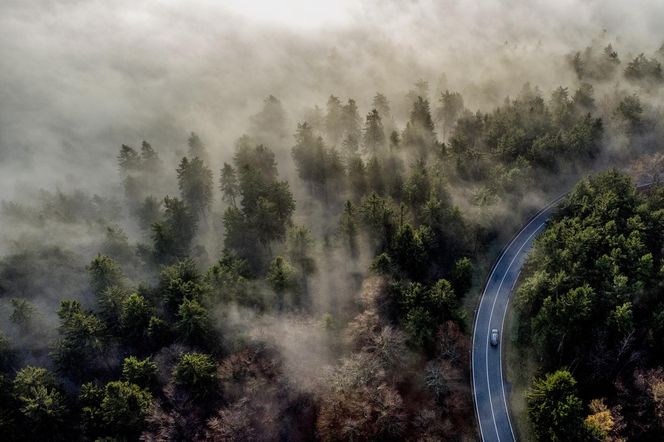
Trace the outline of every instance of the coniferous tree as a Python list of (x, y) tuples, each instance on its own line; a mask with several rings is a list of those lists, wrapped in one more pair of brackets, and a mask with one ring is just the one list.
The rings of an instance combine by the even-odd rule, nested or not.
[(385, 144), (385, 136), (382, 121), (378, 111), (375, 109), (367, 115), (364, 130), (364, 135), (363, 139), (365, 148), (371, 155), (376, 155), (382, 152)]
[(152, 238), (154, 242), (155, 261), (162, 263), (167, 263), (188, 255), (193, 240), (196, 233), (197, 225), (196, 217), (186, 205), (180, 199), (169, 197), (165, 197), (164, 202), (165, 212), (162, 220), (157, 222), (152, 225)]
[(452, 130), (457, 119), (463, 111), (464, 107), (463, 97), (457, 92), (450, 92), (449, 90), (445, 90), (441, 95), (439, 99), (439, 106), (436, 110), (436, 119), (441, 124), (443, 131), (442, 136), (445, 141), (448, 133)]
[(190, 160), (185, 156), (181, 161), (177, 170), (178, 184), (182, 198), (193, 214), (200, 218), (204, 218), (209, 211), (212, 200), (213, 179), (211, 171), (198, 156)]
[(341, 122), (345, 136), (350, 137), (355, 140), (360, 140), (362, 135), (361, 126), (361, 120), (355, 100), (349, 99), (346, 105), (343, 106), (341, 110)]
[(287, 117), (280, 100), (273, 95), (269, 95), (263, 102), (263, 109), (258, 113), (250, 118), (250, 133), (258, 144), (267, 144), (280, 146), (284, 144), (288, 138)]
[(222, 197), (225, 202), (231, 205), (236, 208), (236, 199), (240, 193), (239, 185), (236, 173), (233, 167), (225, 162), (223, 168), (221, 169), (220, 186), (222, 193)]
[(324, 121), (327, 138), (333, 145), (338, 145), (344, 134), (344, 121), (342, 115), (342, 106), (338, 97), (331, 95), (327, 102), (327, 109)]
[(188, 147), (188, 151), (187, 156), (191, 158), (199, 158), (205, 161), (208, 155), (204, 144), (200, 138), (195, 132), (191, 132), (189, 137), (187, 141)]

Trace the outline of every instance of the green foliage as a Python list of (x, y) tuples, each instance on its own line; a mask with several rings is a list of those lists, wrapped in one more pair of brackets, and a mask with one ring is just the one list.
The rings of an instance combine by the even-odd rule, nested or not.
[(12, 298), (10, 302), (12, 306), (13, 310), (10, 316), (10, 321), (16, 325), (20, 333), (25, 335), (31, 333), (33, 330), (35, 318), (35, 306), (31, 303), (24, 299)]
[(43, 440), (49, 440), (59, 435), (65, 420), (67, 412), (65, 402), (65, 398), (56, 382), (54, 376), (45, 369), (31, 366), (27, 366), (17, 372), (12, 385), (12, 393), (17, 405), (22, 429), (28, 437)]
[(124, 359), (122, 373), (124, 380), (132, 384), (135, 384), (144, 389), (151, 391), (155, 391), (158, 386), (158, 375), (157, 366), (150, 358), (140, 359), (134, 356), (130, 356)]
[(236, 200), (240, 193), (240, 189), (235, 170), (229, 163), (224, 163), (220, 176), (220, 188), (222, 192), (222, 197), (225, 202), (235, 207), (236, 205)]
[(394, 210), (388, 201), (375, 193), (373, 193), (363, 199), (358, 210), (359, 219), (361, 223), (366, 230), (372, 243), (377, 250), (383, 250), (392, 240), (393, 235), (396, 229), (394, 217)]
[(58, 313), (60, 324), (59, 331), (60, 337), (56, 343), (52, 353), (53, 360), (59, 372), (78, 380), (93, 378), (101, 367), (101, 360), (107, 339), (106, 328), (103, 322), (93, 314), (84, 311), (78, 301), (68, 300), (63, 300)]
[(140, 154), (132, 147), (126, 145), (122, 145), (118, 159), (123, 178), (123, 184), (128, 207), (133, 215), (141, 216), (142, 206), (146, 198), (153, 192), (159, 189), (160, 184), (162, 183), (161, 162), (157, 153), (148, 142), (143, 141)]
[(116, 286), (111, 286), (104, 290), (97, 298), (97, 311), (99, 318), (103, 320), (106, 326), (112, 331), (116, 331), (120, 325), (120, 316), (122, 312), (122, 307), (124, 302), (128, 295), (128, 292), (123, 288)]
[(126, 381), (111, 381), (105, 385), (103, 389), (90, 384), (83, 385), (80, 398), (84, 423), (89, 436), (100, 436), (123, 440), (135, 440), (140, 434), (144, 427), (145, 419), (152, 401), (152, 396), (148, 391), (141, 388), (137, 385)]
[(137, 169), (140, 167), (140, 163), (141, 161), (140, 156), (136, 150), (132, 147), (122, 144), (120, 152), (117, 158), (118, 159), (118, 163), (123, 170), (129, 171)]
[(589, 80), (606, 81), (612, 79), (617, 71), (617, 69), (621, 62), (617, 52), (613, 48), (609, 43), (599, 54), (596, 48), (590, 47), (586, 48), (584, 52), (577, 52), (570, 57), (569, 60), (572, 67), (580, 80)]
[(628, 132), (631, 134), (637, 134), (642, 132), (644, 128), (643, 107), (639, 98), (636, 94), (625, 96), (618, 105), (616, 111), (617, 115), (623, 119), (627, 125)]
[(384, 118), (389, 118), (391, 115), (391, 111), (390, 107), (389, 102), (385, 95), (381, 93), (377, 93), (372, 99), (372, 108), (376, 109), (380, 115)]
[(338, 97), (331, 95), (328, 100), (326, 106), (326, 114), (324, 120), (324, 124), (327, 137), (335, 146), (340, 141), (344, 133), (344, 123), (342, 117), (342, 106)]
[(183, 353), (174, 369), (173, 376), (176, 383), (195, 398), (207, 398), (217, 393), (217, 368), (211, 356), (206, 354), (198, 353)]
[(405, 276), (414, 279), (422, 276), (425, 269), (428, 256), (427, 246), (430, 239), (430, 232), (425, 226), (415, 230), (410, 224), (407, 223), (400, 227), (396, 234), (390, 251), (390, 255), (399, 272)]
[(130, 247), (128, 238), (125, 232), (119, 227), (107, 227), (105, 239), (101, 249), (102, 255), (109, 257), (117, 262), (124, 263), (124, 267), (131, 266), (134, 259), (134, 252)]
[(200, 138), (195, 132), (191, 132), (189, 137), (187, 141), (188, 147), (188, 155), (193, 158), (199, 157), (203, 160), (207, 159), (207, 152), (204, 144)]
[(104, 426), (100, 407), (104, 394), (104, 390), (94, 383), (90, 382), (81, 385), (79, 397), (79, 401), (81, 408), (81, 418), (84, 433), (90, 438), (101, 435), (104, 430)]
[(582, 441), (602, 440), (596, 438), (593, 431), (583, 421), (583, 405), (577, 394), (576, 381), (568, 371), (560, 370), (535, 381), (527, 394), (528, 414), (533, 425), (532, 427), (537, 440), (542, 441), (560, 442), (569, 440)]
[(366, 173), (366, 179), (368, 190), (376, 193), (380, 195), (386, 195), (385, 171), (382, 163), (375, 155), (367, 162)]
[(348, 187), (352, 196), (352, 201), (358, 201), (366, 193), (368, 186), (367, 184), (366, 169), (365, 165), (362, 159), (359, 155), (350, 155), (346, 161), (347, 163), (347, 175)]
[(405, 327), (414, 343), (418, 345), (428, 344), (432, 341), (436, 331), (441, 324), (449, 320), (460, 322), (463, 318), (460, 313), (458, 299), (449, 281), (442, 279), (429, 288), (417, 282), (395, 284), (391, 289), (394, 302), (394, 314), (403, 321)]
[[(648, 225), (652, 225), (651, 216), (640, 204), (630, 179), (614, 170), (580, 182), (560, 208), (554, 222), (538, 241), (533, 256), (534, 265), (541, 271), (528, 278), (516, 297), (521, 314), (532, 319), (534, 337), (551, 362), (569, 363), (574, 358), (588, 353), (589, 349), (598, 343), (591, 340), (592, 330), (595, 324), (610, 324), (609, 341), (604, 345), (615, 346), (632, 329), (634, 321), (632, 306), (635, 300), (652, 282), (653, 257), (659, 253), (657, 243), (649, 241)], [(631, 289), (627, 289), (627, 281), (631, 281)]]
[(664, 72), (663, 74), (661, 63), (655, 59), (649, 59), (642, 53), (641, 53), (628, 63), (624, 73), (625, 77), (630, 81), (642, 83), (660, 83), (664, 82)]
[(90, 284), (95, 294), (99, 295), (108, 288), (116, 286), (118, 287), (122, 287), (124, 282), (121, 269), (118, 263), (110, 257), (99, 254), (93, 260), (87, 268), (90, 278)]
[(443, 131), (443, 139), (446, 135), (453, 127), (464, 108), (464, 104), (463, 97), (457, 92), (452, 92), (445, 90), (441, 95), (439, 99), (440, 106), (436, 110), (436, 119), (442, 125)]
[[(552, 352), (551, 355), (563, 352), (574, 345), (582, 334), (588, 327), (593, 305), (596, 301), (596, 295), (593, 289), (587, 285), (573, 289), (561, 296), (555, 298), (548, 296), (544, 299), (541, 309), (533, 321), (533, 328), (537, 337), (541, 342), (541, 346)], [(563, 358), (569, 356), (563, 354)]]
[[(139, 151), (123, 144), (118, 157), (126, 196), (126, 207), (144, 233), (151, 233), (152, 245), (131, 246), (127, 234), (106, 219), (125, 211), (107, 199), (44, 193), (43, 209), (3, 205), (8, 212), (46, 228), (46, 221), (73, 223), (83, 218), (106, 228), (101, 254), (87, 267), (96, 302), (92, 313), (73, 300), (61, 304), (59, 335), (51, 357), (69, 392), (81, 387), (79, 399), (65, 397), (52, 377), (19, 398), (4, 376), (20, 366), (9, 344), (0, 340), (0, 390), (0, 432), (5, 436), (21, 426), (40, 433), (66, 424), (81, 432), (63, 405), (71, 399), (72, 409), (81, 410), (83, 434), (72, 435), (72, 440), (136, 440), (144, 430), (143, 438), (186, 440), (263, 430), (262, 422), (284, 422), (277, 435), (311, 440), (313, 433), (287, 433), (295, 416), (305, 422), (316, 417), (318, 429), (339, 430), (338, 422), (365, 422), (378, 430), (365, 432), (354, 425), (344, 433), (390, 439), (407, 437), (403, 428), (427, 428), (411, 438), (434, 439), (439, 409), (424, 407), (416, 424), (404, 423), (412, 401), (400, 398), (411, 381), (396, 371), (403, 366), (405, 331), (413, 352), (426, 353), (427, 369), (412, 385), (425, 383), (453, 422), (458, 422), (465, 399), (454, 386), (463, 370), (463, 298), (473, 286), (473, 264), (513, 211), (524, 208), (527, 191), (554, 189), (563, 177), (578, 173), (601, 153), (606, 106), (596, 106), (591, 80), (612, 80), (620, 61), (610, 45), (602, 51), (590, 48), (569, 58), (581, 81), (576, 92), (560, 86), (546, 100), (538, 88), (526, 84), (518, 95), (490, 112), (469, 112), (460, 93), (444, 90), (432, 115), (426, 81), (419, 81), (398, 108), (400, 118), (410, 109), (406, 126), (399, 128), (385, 96), (377, 93), (363, 122), (356, 101), (329, 97), (325, 116), (317, 106), (298, 124), (291, 155), (303, 184), (297, 222), (317, 221), (310, 228), (293, 224), (295, 201), (288, 181), (279, 179), (276, 159), (288, 148), (287, 116), (278, 98), (267, 96), (262, 110), (250, 119), (249, 134), (238, 139), (232, 164), (223, 163), (219, 184), (223, 203), (223, 245), (217, 248), (218, 219), (203, 219), (211, 210), (215, 192), (206, 148), (194, 132), (188, 139), (189, 151), (176, 168), (180, 198), (153, 198), (174, 186), (173, 180), (161, 180), (159, 156), (146, 141)], [(664, 195), (638, 196), (628, 178), (612, 171), (579, 184), (537, 242), (516, 302), (519, 343), (531, 345), (546, 371), (571, 366), (587, 392), (598, 386), (636, 385), (650, 395), (652, 388), (616, 376), (631, 365), (634, 355), (650, 351), (648, 362), (659, 363), (664, 352), (663, 252), (664, 236)], [(321, 316), (327, 345), (337, 338), (346, 322), (355, 353), (344, 360), (328, 394), (339, 399), (295, 395), (279, 381), (283, 367), (278, 352), (266, 358), (245, 345), (247, 336), (227, 326), (229, 337), (218, 334), (210, 316), (234, 313), (235, 304), (260, 314), (274, 309), (304, 320), (313, 303), (312, 275), (319, 271), (315, 289), (357, 292), (368, 260), (375, 278), (368, 280), (360, 303), (366, 310), (350, 323), (348, 298), (329, 299), (331, 313)], [(529, 412), (540, 440), (595, 440), (597, 435), (583, 421), (584, 410), (571, 374), (560, 371), (535, 382), (528, 396)], [(59, 251), (47, 251), (48, 260), (21, 253), (0, 261), (0, 296), (10, 299), (20, 294), (40, 293), (47, 283), (30, 285), (29, 276), (54, 272), (64, 279), (73, 269), (50, 265), (73, 259)], [(620, 92), (620, 102), (608, 124), (610, 135), (623, 130), (634, 143), (653, 126), (647, 117), (655, 110)], [(625, 77), (647, 90), (662, 76), (659, 64), (640, 55), (626, 67)], [(11, 319), (23, 337), (34, 328), (30, 303), (14, 299)], [(194, 352), (181, 354), (172, 372), (172, 382), (161, 391), (156, 361), (168, 367), (180, 346)], [(469, 196), (477, 206), (469, 209), (478, 219), (465, 218), (453, 202)], [(376, 412), (375, 401), (394, 414), (389, 425)], [(208, 265), (221, 247), (224, 255), (205, 272), (197, 266)], [(218, 366), (212, 356), (225, 350), (231, 351)], [(145, 423), (153, 394), (159, 400)], [(49, 272), (31, 270), (36, 261)], [(132, 286), (139, 275), (149, 282)], [(353, 385), (349, 395), (338, 386)], [(122, 359), (122, 379), (116, 380)], [(204, 234), (197, 236), (199, 220)]]
[(454, 265), (454, 268), (451, 275), (451, 280), (454, 290), (458, 297), (462, 297), (467, 294), (472, 286), (473, 280), (473, 273), (474, 271), (472, 262), (469, 257), (464, 257), (457, 260)]
[(229, 207), (224, 214), (225, 238), (225, 247), (235, 252), (240, 258), (245, 259), (254, 271), (259, 270), (265, 265), (266, 249), (272, 242), (282, 240), (285, 236), (287, 228), (291, 223), (291, 216), (296, 206), (287, 181), (277, 181), (277, 170), (273, 152), (261, 145), (254, 148), (243, 142), (238, 145), (234, 162), (238, 174), (241, 198), (241, 208)]
[(279, 99), (273, 95), (269, 95), (263, 102), (263, 108), (258, 114), (254, 115), (250, 118), (250, 131), (253, 137), (260, 143), (275, 143), (281, 146), (285, 141), (289, 135), (287, 124), (287, 115)]
[(161, 218), (161, 201), (158, 201), (154, 196), (147, 196), (143, 201), (141, 205), (136, 209), (135, 213), (138, 219), (141, 229), (148, 232), (152, 227), (152, 225), (159, 222)]
[(152, 172), (158, 172), (161, 163), (158, 154), (147, 141), (142, 141), (141, 146), (141, 159), (144, 170), (145, 169)]
[(206, 308), (201, 305), (197, 300), (185, 298), (179, 306), (177, 314), (176, 330), (179, 338), (185, 342), (195, 346), (202, 347), (208, 346), (211, 340), (213, 331), (211, 322)]
[(348, 99), (347, 104), (341, 107), (340, 121), (344, 131), (344, 135), (349, 136), (354, 139), (359, 140), (361, 135), (361, 120), (355, 100), (351, 99)]
[(295, 137), (296, 143), (292, 150), (292, 155), (297, 168), (299, 177), (307, 183), (312, 194), (320, 198), (326, 203), (337, 196), (344, 174), (343, 166), (338, 152), (333, 148), (327, 148), (324, 143), (322, 137), (316, 137), (310, 125), (306, 123), (299, 124)]
[(263, 301), (258, 294), (258, 291), (254, 284), (246, 261), (225, 250), (221, 259), (209, 268), (204, 278), (205, 282), (210, 287), (210, 292), (209, 296), (212, 301), (226, 303), (235, 302), (242, 305), (259, 309), (263, 309)]
[(197, 267), (193, 260), (187, 258), (179, 261), (172, 265), (163, 268), (160, 274), (158, 289), (165, 309), (168, 314), (173, 316), (177, 313), (180, 306), (185, 299), (202, 301), (205, 294), (209, 289)]
[(277, 296), (276, 301), (277, 310), (281, 310), (285, 305), (285, 294), (296, 287), (296, 278), (295, 271), (289, 262), (281, 256), (276, 256), (270, 265), (266, 278), (268, 283)]
[(171, 334), (171, 330), (168, 324), (165, 320), (159, 317), (155, 316), (151, 316), (149, 320), (147, 333), (150, 340), (151, 345), (155, 348), (160, 348), (166, 345), (170, 342), (172, 338)]
[(155, 260), (160, 263), (169, 263), (184, 257), (189, 253), (197, 228), (196, 216), (192, 212), (182, 201), (176, 198), (165, 197), (164, 202), (165, 212), (162, 220), (154, 223), (152, 226), (152, 237), (154, 245)]
[(394, 270), (390, 256), (386, 253), (381, 253), (375, 257), (371, 265), (371, 270), (378, 274), (387, 275), (393, 274)]
[[(662, 351), (659, 341), (662, 336), (661, 291), (662, 243), (662, 233), (659, 220), (663, 202), (651, 192), (637, 193), (629, 177), (613, 169), (580, 181), (561, 205), (547, 228), (537, 240), (527, 267), (529, 273), (517, 293), (516, 299), (518, 342), (531, 346), (545, 371), (553, 371), (568, 366), (574, 367), (576, 377), (583, 386), (583, 394), (590, 398), (614, 394), (611, 387), (625, 378), (625, 361), (638, 359), (660, 364)], [(540, 440), (602, 440), (598, 432), (581, 423), (582, 406), (576, 392), (575, 382), (566, 371), (535, 382), (529, 397), (531, 419)], [(653, 340), (639, 340), (636, 336), (652, 336)], [(630, 398), (632, 393), (618, 393)]]
[(295, 267), (298, 277), (300, 298), (297, 303), (309, 305), (309, 291), (308, 282), (309, 278), (316, 270), (316, 264), (313, 255), (314, 242), (310, 230), (303, 226), (294, 226), (288, 231), (287, 246), (287, 253), (290, 261)]
[(579, 85), (579, 89), (575, 91), (572, 101), (577, 111), (581, 113), (588, 113), (594, 111), (596, 106), (595, 104), (594, 91), (592, 84), (584, 82)]
[(374, 155), (378, 154), (384, 149), (386, 140), (381, 117), (377, 109), (373, 109), (368, 115), (367, 113), (364, 129), (363, 140), (365, 148), (368, 152)]
[(582, 85), (571, 100), (567, 88), (559, 88), (554, 91), (550, 101), (546, 104), (538, 89), (526, 84), (516, 100), (506, 101), (504, 105), (485, 115), (480, 113), (459, 117), (449, 141), (449, 152), (456, 161), (456, 168), (461, 178), (483, 182), (498, 195), (510, 196), (524, 191), (540, 171), (551, 173), (562, 169), (569, 170), (585, 164), (598, 154), (603, 130), (603, 122), (587, 113), (593, 110), (592, 89)]
[(137, 385), (123, 381), (114, 381), (108, 383), (105, 387), (104, 396), (101, 403), (101, 412), (103, 422), (117, 434), (130, 436), (138, 434), (142, 430), (144, 420), (151, 402), (151, 396), (147, 391), (143, 390)]
[(402, 134), (403, 145), (415, 152), (419, 158), (427, 158), (428, 154), (434, 150), (437, 144), (433, 121), (431, 116), (429, 102), (421, 96), (418, 96), (414, 103), (410, 114), (410, 118)]
[(339, 221), (338, 232), (339, 239), (349, 255), (351, 259), (356, 259), (359, 253), (358, 244), (358, 229), (355, 212), (355, 208), (350, 201), (346, 201), (344, 208)]
[(130, 342), (140, 341), (147, 337), (150, 319), (153, 313), (153, 308), (145, 298), (137, 293), (132, 293), (123, 300), (120, 312), (119, 322), (122, 333)]
[(419, 160), (413, 165), (411, 173), (405, 184), (405, 193), (408, 200), (414, 210), (422, 206), (429, 198), (431, 194), (431, 181), (427, 171), (426, 164), (423, 160)]
[(212, 199), (213, 182), (211, 170), (206, 166), (201, 158), (195, 157), (190, 160), (185, 156), (181, 161), (177, 169), (178, 184), (181, 194), (182, 199), (193, 213), (200, 217), (204, 217), (209, 210)]

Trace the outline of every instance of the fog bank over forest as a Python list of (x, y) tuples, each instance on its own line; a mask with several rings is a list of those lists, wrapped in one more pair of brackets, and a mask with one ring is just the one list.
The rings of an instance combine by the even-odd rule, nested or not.
[[(495, 255), (527, 216), (580, 179), (613, 166), (654, 181), (663, 176), (664, 99), (664, 5), (653, 1), (630, 5), (597, 1), (365, 1), (247, 0), (170, 2), (5, 0), (0, 4), (0, 433), (7, 440), (378, 440), (475, 440), (477, 431), (470, 380), (470, 349), (474, 308)], [(566, 246), (565, 259), (532, 261), (556, 277), (535, 273), (520, 308), (527, 317), (540, 309), (521, 351), (574, 334), (574, 322), (565, 330), (566, 306), (597, 304), (599, 322), (579, 315), (580, 324), (604, 324), (598, 353), (611, 356), (636, 324), (646, 324), (637, 333), (657, 337), (628, 353), (653, 357), (605, 381), (617, 388), (582, 391), (570, 424), (612, 439), (664, 432), (664, 417), (655, 422), (644, 410), (664, 410), (663, 348), (664, 322), (662, 247), (664, 191), (637, 197), (630, 177), (616, 169), (578, 183), (567, 209), (576, 226), (602, 221), (578, 232), (560, 221), (570, 245), (550, 241), (547, 258)], [(591, 360), (576, 375), (580, 385), (595, 373), (613, 373)], [(575, 263), (597, 264), (593, 288), (580, 286), (586, 270)], [(547, 422), (530, 415), (546, 441)], [(549, 359), (547, 367), (574, 366), (565, 359)], [(565, 355), (588, 355), (587, 347), (570, 347)], [(641, 295), (656, 294), (642, 311)]]
[(527, 80), (544, 89), (575, 84), (576, 78), (563, 61), (566, 53), (585, 47), (594, 38), (613, 41), (627, 60), (633, 51), (656, 50), (664, 11), (664, 4), (656, 1), (637, 1), (627, 10), (617, 1), (506, 2), (502, 1), (394, 1), (338, 2), (323, 6), (292, 0), (279, 9), (269, 1), (229, 2), (226, 6), (205, 0), (175, 4), (162, 1), (135, 2), (27, 1), (6, 0), (0, 6), (0, 97), (0, 198), (6, 200), (41, 187), (68, 191), (84, 182), (87, 192), (103, 192), (119, 185), (115, 157), (119, 145), (147, 139), (163, 153), (181, 156), (186, 149), (186, 138), (191, 130), (200, 134), (217, 163), (231, 156), (233, 141), (246, 131), (249, 116), (258, 112), (266, 95), (277, 95), (288, 112), (293, 129), (312, 102), (323, 107), (329, 94), (356, 98), (362, 114), (368, 111), (370, 97), (379, 90), (391, 100), (396, 115), (404, 120), (409, 111), (404, 96), (418, 79), (427, 80), (432, 101), (445, 87), (461, 92), (469, 109), (499, 105), (506, 95), (515, 95)]

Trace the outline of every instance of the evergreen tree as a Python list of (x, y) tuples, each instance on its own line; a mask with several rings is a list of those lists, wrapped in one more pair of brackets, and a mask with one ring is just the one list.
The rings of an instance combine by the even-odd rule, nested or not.
[(360, 139), (362, 134), (361, 129), (361, 120), (355, 100), (349, 99), (346, 105), (343, 106), (341, 110), (341, 122), (343, 129), (345, 135), (351, 137), (356, 140)]
[(64, 440), (66, 436), (65, 427), (65, 420), (67, 416), (66, 400), (54, 376), (45, 369), (31, 366), (26, 366), (17, 372), (12, 385), (12, 394), (16, 402), (20, 421), (19, 425), (26, 439), (37, 440)]
[(165, 212), (162, 220), (157, 222), (152, 225), (152, 238), (154, 242), (154, 248), (155, 258), (157, 262), (164, 263), (170, 262), (188, 255), (197, 229), (197, 223), (196, 218), (182, 200), (170, 197), (165, 197), (164, 202)]
[(376, 155), (383, 150), (385, 143), (385, 136), (380, 115), (376, 109), (375, 109), (367, 115), (364, 130), (364, 145), (366, 150), (373, 155)]
[(536, 438), (541, 441), (561, 442), (570, 440), (581, 441), (601, 440), (594, 437), (592, 430), (583, 422), (583, 406), (577, 392), (576, 381), (568, 371), (560, 370), (534, 382), (526, 397), (528, 404), (528, 413), (531, 420)]
[(441, 124), (443, 131), (443, 139), (446, 140), (448, 133), (452, 130), (457, 119), (463, 111), (464, 107), (464, 102), (462, 96), (457, 92), (452, 92), (445, 90), (441, 95), (439, 101), (440, 106), (436, 110), (436, 119)]
[(194, 215), (204, 218), (209, 211), (212, 200), (212, 191), (213, 185), (212, 172), (203, 162), (198, 156), (189, 161), (185, 156), (181, 161), (177, 170), (178, 184), (182, 199)]
[(281, 101), (273, 95), (269, 95), (264, 101), (263, 109), (257, 114), (250, 118), (250, 132), (258, 144), (270, 144), (283, 145), (288, 137), (287, 120), (287, 116), (285, 111), (282, 106)]
[(236, 208), (236, 199), (239, 195), (240, 191), (236, 173), (233, 167), (225, 162), (223, 168), (221, 169), (220, 186), (222, 193), (222, 197), (225, 202), (231, 205)]
[(331, 95), (327, 102), (327, 110), (324, 121), (327, 138), (332, 145), (337, 145), (344, 135), (344, 121), (342, 115), (342, 106), (338, 97)]
[(187, 156), (191, 158), (199, 158), (204, 161), (207, 160), (207, 151), (204, 144), (200, 138), (195, 132), (191, 132), (189, 137), (187, 141), (188, 147), (188, 152)]

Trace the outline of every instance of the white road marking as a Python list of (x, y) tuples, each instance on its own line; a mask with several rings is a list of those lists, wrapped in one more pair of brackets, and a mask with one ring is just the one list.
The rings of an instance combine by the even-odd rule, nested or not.
[[(473, 398), (475, 405), (475, 411), (478, 424), (480, 431), (481, 439), (485, 440), (479, 409), (479, 405), (476, 396), (476, 391), (475, 378), (476, 374), (475, 365), (475, 349), (476, 337), (478, 330), (477, 326), (482, 305), (489, 286), (494, 275), (504, 256), (512, 245), (525, 230), (543, 213), (559, 202), (567, 193), (563, 193), (535, 214), (530, 220), (512, 239), (504, 248), (492, 269), (481, 296), (479, 302), (475, 317), (472, 341), (471, 364), (472, 374), (471, 378), (473, 393)], [(499, 438), (490, 396), (490, 385), (488, 382), (487, 386), (489, 395), (489, 403), (491, 410), (497, 437)], [(507, 410), (508, 420), (513, 435), (513, 432), (509, 418), (509, 410)], [(501, 360), (501, 371), (502, 369), (502, 358)], [(502, 381), (502, 371), (501, 373), (501, 383)], [(503, 395), (504, 393), (504, 384), (503, 386)], [(492, 319), (489, 316), (489, 321)]]
[[(487, 329), (487, 333), (490, 334), (492, 319), (493, 321), (493, 313), (504, 282), (513, 264), (525, 246), (545, 223), (543, 222), (529, 235), (516, 252), (503, 274), (501, 281), (495, 293), (494, 299), (489, 317), (489, 321)], [(495, 418), (494, 410), (491, 392), (491, 385), (489, 375), (489, 343), (487, 342), (485, 353), (486, 374), (489, 393), (489, 401), (495, 428), (498, 439), (500, 442), (500, 436), (497, 428), (497, 424)], [(504, 385), (502, 377), (502, 346), (499, 346), (499, 354), (501, 385), (503, 393), (504, 391)], [(509, 412), (506, 406), (506, 413), (509, 426), (514, 440), (514, 436), (510, 421)], [(500, 331), (502, 339), (503, 330), (501, 325)], [(509, 294), (507, 298), (509, 299)]]
[[(491, 282), (496, 270), (503, 260), (504, 256), (513, 244), (534, 221), (545, 212), (554, 206), (568, 194), (564, 193), (557, 197), (546, 206), (536, 213), (530, 220), (512, 239), (503, 249), (493, 267), (487, 280), (476, 310), (474, 323), (472, 340), (471, 363), (472, 374), (471, 378), (476, 417), (480, 431), (481, 439), (485, 440), (479, 409), (477, 398), (475, 379), (476, 372), (475, 367), (475, 348), (476, 338), (478, 331), (477, 327), (480, 313), (487, 290)], [(548, 217), (540, 226), (539, 225), (519, 249), (506, 270), (495, 296), (489, 318), (489, 326), (487, 332), (490, 335), (491, 322), (496, 301), (507, 273), (525, 245), (532, 237), (536, 233), (548, 222)], [(516, 440), (510, 418), (506, 400), (502, 362), (502, 344), (499, 348), (501, 389), (509, 426), (513, 440)], [(487, 370), (487, 384), (490, 407), (497, 438), (500, 442), (491, 396), (490, 378), (488, 372), (488, 351), (489, 345), (487, 341), (485, 351), (485, 361)], [(520, 269), (507, 297), (507, 301), (500, 326), (500, 333), (504, 333), (504, 324), (512, 293), (521, 274)], [(653, 183), (636, 185), (637, 190), (649, 187)]]

